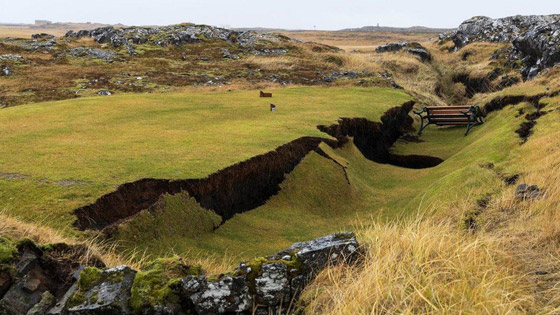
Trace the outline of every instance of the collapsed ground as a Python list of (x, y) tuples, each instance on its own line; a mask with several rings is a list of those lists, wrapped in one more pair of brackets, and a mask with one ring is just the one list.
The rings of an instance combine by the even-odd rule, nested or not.
[[(501, 296), (495, 300), (516, 310), (528, 308), (525, 300), (554, 304), (549, 297), (557, 270), (553, 259), (545, 258), (555, 249), (556, 225), (549, 221), (558, 205), (554, 185), (557, 168), (558, 70), (549, 68), (532, 81), (522, 83), (519, 67), (492, 56), (508, 45), (501, 43), (473, 43), (458, 51), (450, 51), (450, 43), (423, 43), (433, 56), (433, 61), (427, 63), (404, 51), (385, 54), (351, 56), (344, 60), (367, 62), (369, 67), (385, 69), (395, 81), (422, 104), (476, 103), (487, 108), (486, 124), (477, 127), (465, 138), (463, 128), (439, 128), (430, 126), (420, 138), (403, 137), (392, 148), (390, 154), (433, 156), (445, 161), (430, 169), (407, 169), (366, 159), (355, 134), (331, 132), (333, 136), (354, 136), (354, 140), (336, 148), (320, 143), (320, 152), (312, 151), (287, 175), (278, 192), (260, 206), (224, 222), (184, 194), (166, 195), (159, 200), (155, 211), (145, 212), (122, 225), (118, 238), (125, 247), (155, 256), (168, 254), (169, 248), (178, 254), (206, 255), (251, 257), (287, 246), (296, 240), (309, 239), (338, 230), (359, 229), (365, 239), (371, 230), (383, 236), (389, 232), (376, 224), (419, 212), (432, 211), (441, 217), (451, 217), (466, 246), (473, 235), (474, 241), (488, 242), (487, 235), (505, 236), (518, 242), (504, 247), (515, 255), (523, 254), (520, 264), (509, 270), (522, 283), (496, 283), (515, 287), (515, 303)], [(336, 124), (339, 117), (364, 117), (376, 122), (386, 110), (409, 99), (404, 93), (390, 89), (325, 89), (297, 88), (272, 91), (282, 120), (271, 121), (266, 101), (257, 100), (257, 92), (189, 93), (193, 106), (184, 104), (185, 94), (102, 98), (29, 105), (6, 110), (6, 145), (18, 142), (18, 147), (3, 157), (7, 166), (2, 181), (7, 212), (29, 222), (45, 220), (53, 215), (63, 219), (51, 224), (69, 235), (82, 235), (69, 228), (74, 219), (72, 210), (90, 203), (119, 184), (155, 174), (161, 178), (182, 178), (201, 177), (258, 153), (264, 153), (301, 135), (326, 137), (316, 126)], [(323, 291), (311, 291), (310, 307), (320, 314), (330, 308), (371, 310), (367, 295), (358, 295), (347, 282), (343, 294), (365, 299), (362, 305), (328, 304), (338, 300)], [(182, 128), (192, 131), (205, 125), (201, 121), (211, 121), (215, 128), (201, 129), (196, 141), (175, 140), (163, 143), (137, 140), (161, 132), (160, 123), (170, 127), (163, 131), (170, 138)], [(514, 199), (515, 183), (537, 184), (548, 196), (533, 203)], [(199, 147), (220, 162), (209, 166), (203, 155), (180, 159), (187, 151), (168, 157), (166, 151), (179, 146)], [(131, 143), (138, 149), (152, 151), (152, 156), (137, 156), (123, 169), (113, 168), (129, 158), (134, 149), (124, 147), (122, 143)], [(206, 118), (200, 121), (175, 121), (193, 111)], [(208, 134), (222, 130), (230, 135), (222, 143)], [(48, 119), (30, 126), (26, 120), (32, 114)], [(57, 112), (70, 112), (76, 125), (68, 124)], [(94, 157), (99, 169), (89, 168), (82, 156)], [(99, 148), (105, 145), (119, 154), (105, 157)], [(65, 173), (42, 169), (61, 162)], [(42, 158), (30, 164), (28, 152), (39, 152)], [(95, 132), (106, 129), (109, 133), (94, 136), (86, 132), (87, 124)], [(437, 306), (452, 298), (439, 296), (430, 301)], [(112, 119), (100, 122), (92, 118), (103, 112)], [(533, 237), (524, 241), (523, 219)], [(76, 149), (75, 137), (92, 144)], [(439, 236), (437, 228), (423, 232), (428, 238)], [(150, 119), (155, 107), (164, 114), (159, 119)], [(538, 293), (528, 299), (524, 295), (526, 287)], [(55, 155), (61, 149), (75, 152), (64, 157)], [(61, 143), (62, 147), (49, 152), (51, 143)], [(134, 122), (130, 125), (120, 126), (123, 117)], [(262, 124), (253, 122), (255, 112), (262, 118)], [(439, 310), (427, 302), (422, 310)], [(231, 122), (225, 118), (246, 111)], [(46, 140), (53, 140), (42, 148), (35, 145)], [(340, 283), (330, 278), (324, 282), (335, 286)], [(75, 163), (85, 166), (82, 171), (71, 167)], [(145, 131), (134, 133), (129, 131), (141, 126)], [(51, 200), (40, 199), (52, 192)], [(493, 251), (493, 243), (482, 243)], [(123, 107), (114, 109), (115, 101)], [(477, 273), (470, 278), (479, 281)], [(241, 147), (239, 152), (228, 147)], [(178, 160), (186, 164), (178, 168)], [(344, 106), (332, 106), (336, 101)], [(112, 138), (116, 141), (102, 144)]]

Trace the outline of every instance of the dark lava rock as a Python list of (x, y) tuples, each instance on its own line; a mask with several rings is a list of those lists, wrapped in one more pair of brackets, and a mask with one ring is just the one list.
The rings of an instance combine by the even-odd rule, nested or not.
[(96, 29), (89, 31), (69, 32), (64, 36), (69, 38), (92, 37), (97, 43), (108, 43), (115, 47), (120, 47), (127, 44), (143, 44), (148, 43), (159, 46), (164, 46), (173, 45), (177, 46), (209, 40), (216, 39), (236, 43), (245, 47), (252, 47), (261, 40), (270, 41), (284, 41), (287, 39), (279, 35), (271, 34), (260, 34), (250, 31), (242, 32), (221, 28), (204, 25), (186, 24), (158, 27), (135, 27), (115, 28), (111, 26)]
[(542, 193), (537, 185), (532, 185), (530, 186), (526, 184), (522, 184), (517, 186), (515, 194), (517, 199), (524, 200), (535, 200), (541, 197), (542, 197)]
[(0, 297), (1, 299), (10, 287), (12, 283), (13, 280), (11, 275), (9, 271), (7, 270), (4, 270), (0, 271)]
[[(455, 49), (460, 49), (469, 43), (478, 41), (501, 42), (511, 42), (514, 46), (508, 57), (508, 64), (515, 64), (514, 60), (522, 60), (524, 66), (521, 71), (522, 76), (527, 79), (533, 78), (542, 70), (553, 66), (560, 61), (560, 15), (534, 16), (518, 16), (495, 19), (487, 17), (474, 17), (462, 23), (455, 32), (440, 36), (440, 40), (452, 39), (455, 44)], [(493, 57), (497, 59), (499, 55), (497, 52)]]
[(112, 95), (112, 92), (107, 90), (101, 90), (96, 94), (104, 96), (108, 96)]
[(406, 47), (408, 43), (404, 42), (399, 42), (401, 43), (388, 43), (384, 45), (378, 46), (376, 49), (376, 53), (393, 52), (399, 51)]
[(43, 33), (39, 33), (41, 34), (34, 34), (30, 37), (33, 39), (48, 40), (54, 39), (56, 37), (54, 36), (49, 34)]
[(81, 47), (76, 47), (78, 48), (74, 48), (70, 49), (69, 53), (74, 56), (79, 57), (88, 56), (96, 59), (100, 59), (108, 62), (112, 62), (116, 56), (116, 53), (107, 50), (87, 48)]
[(5, 55), (0, 55), (0, 61), (6, 61), (19, 62), (23, 62), (24, 60), (25, 59), (21, 56), (19, 55), (7, 54), (3, 54)]
[(0, 75), (6, 76), (10, 76), (13, 75), (13, 72), (10, 67), (3, 65), (1, 66), (0, 67)]
[[(183, 278), (174, 279), (167, 284), (174, 297), (171, 301), (165, 300), (144, 310), (142, 314), (233, 314), (238, 313), (275, 314), (285, 312), (298, 297), (305, 285), (310, 281), (324, 268), (331, 265), (355, 262), (360, 256), (361, 251), (353, 233), (344, 233), (325, 236), (309, 242), (297, 243), (287, 249), (269, 257), (262, 257), (243, 264), (231, 272), (215, 277), (198, 276), (190, 275)], [(45, 314), (58, 315), (81, 314), (93, 315), (110, 314), (129, 314), (139, 312), (130, 308), (131, 293), (137, 272), (126, 266), (103, 270), (95, 267), (88, 267), (75, 271), (62, 265), (57, 265), (55, 270), (50, 270), (47, 254), (34, 245), (25, 245), (19, 249), (18, 260), (13, 267), (14, 280), (10, 272), (0, 272), (0, 288), (2, 292), (0, 303), (0, 314), (31, 315)], [(60, 283), (53, 282), (52, 273), (60, 269), (66, 270), (64, 274), (65, 280)], [(54, 294), (60, 287), (65, 290)], [(54, 244), (59, 249), (65, 246)]]
[(501, 90), (505, 88), (516, 84), (520, 82), (521, 80), (517, 77), (513, 77), (506, 75), (504, 75), (499, 83), (498, 82), (497, 89)]
[(403, 42), (397, 43), (390, 43), (376, 47), (376, 53), (395, 52), (402, 50), (417, 56), (421, 58), (422, 62), (429, 61), (432, 59), (431, 55), (426, 48), (415, 42), (411, 43)]
[(48, 291), (46, 291), (42, 294), (40, 302), (34, 305), (27, 313), (27, 315), (42, 315), (47, 314), (47, 312), (56, 302), (56, 298)]

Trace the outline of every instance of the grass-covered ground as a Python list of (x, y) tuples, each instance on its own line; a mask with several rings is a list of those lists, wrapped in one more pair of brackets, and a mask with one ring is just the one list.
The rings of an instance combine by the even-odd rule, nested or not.
[[(375, 88), (291, 88), (274, 91), (273, 99), (259, 98), (258, 91), (213, 92), (204, 93), (123, 95), (108, 97), (97, 97), (29, 105), (5, 109), (0, 112), (0, 209), (29, 221), (41, 222), (58, 229), (67, 229), (74, 219), (71, 213), (73, 209), (90, 203), (100, 196), (113, 190), (120, 184), (146, 177), (180, 179), (202, 177), (235, 163), (266, 152), (302, 136), (327, 136), (316, 129), (318, 124), (331, 124), (341, 117), (365, 117), (375, 121), (389, 108), (411, 99), (402, 91)], [(277, 104), (277, 111), (271, 114), (269, 107), (270, 102)]]
[[(163, 197), (155, 214), (143, 213), (121, 227), (118, 244), (129, 250), (152, 257), (178, 254), (191, 262), (198, 256), (211, 256), (204, 263), (210, 273), (222, 272), (243, 259), (273, 253), (296, 242), (339, 231), (354, 230), (367, 251), (365, 263), (352, 267), (337, 267), (326, 270), (305, 292), (302, 300), (309, 314), (432, 313), (558, 313), (559, 291), (556, 286), (560, 268), (559, 182), (560, 178), (559, 97), (541, 99), (547, 114), (539, 118), (526, 144), (514, 132), (536, 110), (532, 104), (522, 103), (489, 113), (484, 125), (475, 127), (467, 137), (463, 128), (427, 127), (418, 143), (399, 140), (391, 150), (396, 154), (419, 154), (440, 157), (446, 161), (436, 167), (417, 171), (368, 161), (352, 143), (336, 150), (321, 144), (322, 150), (338, 163), (312, 152), (285, 178), (280, 192), (258, 208), (233, 217), (214, 231), (220, 219), (183, 194)], [(0, 110), (0, 234), (31, 236), (42, 242), (79, 239), (83, 235), (71, 229), (72, 209), (90, 203), (119, 184), (145, 177), (180, 179), (202, 177), (234, 163), (265, 152), (300, 136), (324, 136), (315, 125), (334, 123), (338, 117), (364, 117), (375, 121), (389, 108), (412, 98), (426, 104), (486, 103), (498, 95), (534, 95), (559, 89), (558, 69), (545, 72), (535, 80), (494, 92), (481, 93), (468, 100), (463, 84), (451, 82), (454, 74), (463, 71), (477, 77), (503, 65), (489, 56), (503, 45), (474, 43), (462, 50), (473, 53), (466, 58), (435, 43), (426, 43), (435, 60), (429, 64), (403, 53), (379, 55), (345, 54), (344, 67), (388, 69), (411, 96), (401, 91), (377, 88), (288, 88), (275, 90), (273, 99), (259, 99), (257, 91), (195, 92), (176, 94), (131, 94), (27, 105)], [(515, 185), (507, 185), (504, 179), (518, 173), (518, 183), (538, 184), (544, 196), (532, 202), (515, 199)], [(104, 255), (111, 266), (124, 263), (121, 255)], [(262, 66), (279, 66), (278, 60), (261, 59)], [(268, 103), (277, 104), (278, 112), (270, 113)], [(64, 237), (49, 234), (54, 230), (63, 231)], [(433, 92), (442, 87), (440, 96)]]

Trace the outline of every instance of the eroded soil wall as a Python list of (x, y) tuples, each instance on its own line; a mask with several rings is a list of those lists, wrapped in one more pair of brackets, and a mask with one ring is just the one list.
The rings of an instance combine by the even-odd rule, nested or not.
[(147, 178), (121, 185), (115, 191), (101, 197), (94, 203), (74, 210), (77, 219), (74, 224), (77, 228), (83, 230), (87, 229), (102, 230), (110, 226), (114, 227), (124, 220), (155, 204), (162, 194), (176, 194), (182, 191), (188, 192), (202, 207), (212, 210), (222, 217), (223, 223), (238, 213), (242, 213), (259, 207), (280, 190), (280, 186), (286, 175), (294, 169), (309, 152), (314, 151), (325, 156), (318, 144), (324, 142), (333, 147), (337, 147), (347, 142), (349, 136), (354, 138), (354, 142), (366, 158), (383, 163), (391, 163), (402, 167), (421, 168), (435, 166), (442, 161), (437, 158), (418, 156), (396, 156), (389, 153), (389, 149), (399, 137), (412, 129), (413, 119), (408, 115), (415, 102), (408, 102), (400, 106), (392, 108), (381, 117), (381, 122), (374, 122), (361, 118), (342, 118), (338, 125), (317, 127), (338, 139), (336, 140), (314, 137), (302, 137), (267, 153), (233, 165), (201, 179), (172, 180)]

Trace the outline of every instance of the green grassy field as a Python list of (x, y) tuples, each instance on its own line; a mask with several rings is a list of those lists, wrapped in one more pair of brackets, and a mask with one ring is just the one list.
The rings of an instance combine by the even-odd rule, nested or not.
[[(148, 235), (144, 232), (149, 226), (142, 220), (140, 225), (126, 227), (126, 235), (119, 240), (128, 248), (157, 255), (165, 255), (171, 252), (186, 256), (195, 255), (226, 257), (234, 262), (273, 252), (289, 246), (293, 243), (340, 231), (363, 231), (371, 224), (389, 220), (399, 220), (404, 216), (435, 211), (446, 211), (460, 203), (470, 203), (474, 210), (477, 200), (501, 190), (506, 186), (494, 171), (480, 166), (484, 164), (494, 163), (497, 169), (507, 174), (516, 170), (507, 169), (509, 153), (518, 147), (519, 141), (514, 131), (523, 118), (516, 117), (517, 109), (511, 108), (489, 115), (487, 123), (474, 129), (468, 136), (464, 136), (464, 128), (428, 128), (421, 137), (424, 142), (414, 143), (399, 141), (392, 150), (396, 154), (427, 154), (447, 159), (444, 163), (434, 168), (420, 170), (408, 169), (373, 162), (366, 159), (353, 144), (334, 150), (322, 144), (325, 152), (345, 166), (350, 183), (346, 181), (342, 168), (328, 159), (311, 152), (281, 184), (282, 190), (264, 205), (254, 210), (235, 216), (215, 231), (201, 231), (196, 237), (188, 236), (173, 231), (174, 221), (172, 214), (156, 227), (151, 227), (158, 232)], [(198, 223), (185, 224), (182, 229), (197, 229)]]
[[(235, 163), (266, 152), (301, 136), (327, 136), (316, 129), (317, 124), (330, 124), (340, 117), (365, 117), (376, 121), (384, 111), (411, 99), (404, 92), (390, 89), (368, 88), (290, 88), (274, 91), (273, 99), (260, 99), (257, 91), (213, 92), (202, 93), (121, 95), (108, 97), (97, 97), (29, 105), (5, 109), (0, 112), (0, 210), (29, 221), (38, 222), (69, 232), (69, 226), (74, 219), (70, 210), (94, 201), (98, 197), (115, 189), (117, 185), (146, 177), (179, 179), (202, 177)], [(278, 109), (274, 114), (269, 111), (269, 102), (274, 102)]]
[[(334, 123), (338, 117), (364, 117), (376, 121), (388, 109), (410, 99), (402, 91), (374, 88), (290, 88), (274, 91), (274, 99), (259, 99), (256, 91), (139, 95), (88, 98), (10, 108), (0, 113), (1, 130), (0, 145), (4, 148), (0, 168), (0, 210), (28, 221), (40, 222), (73, 235), (71, 210), (89, 203), (123, 183), (146, 177), (179, 179), (202, 177), (227, 166), (265, 152), (301, 136), (327, 136), (316, 129), (316, 125)], [(167, 203), (173, 205), (154, 217), (140, 215), (121, 228), (119, 243), (126, 249), (158, 257), (172, 254), (228, 257), (233, 261), (273, 252), (299, 241), (342, 230), (359, 230), (378, 220), (396, 219), (403, 215), (447, 207), (457, 202), (472, 202), (503, 187), (503, 183), (495, 172), (481, 167), (484, 163), (495, 163), (498, 169), (513, 173), (502, 164), (519, 141), (514, 131), (522, 121), (512, 107), (489, 115), (487, 123), (476, 128), (465, 138), (463, 128), (439, 128), (431, 126), (424, 132), (421, 143), (398, 142), (391, 151), (398, 154), (425, 154), (442, 158), (446, 161), (435, 168), (415, 170), (367, 161), (352, 143), (335, 150), (323, 144), (323, 150), (346, 168), (349, 184), (340, 165), (315, 153), (309, 154), (281, 185), (281, 191), (261, 207), (235, 216), (213, 232), (214, 217), (192, 202), (181, 203), (168, 198)], [(267, 105), (273, 101), (279, 110), (272, 114)]]

